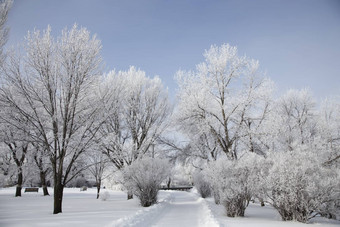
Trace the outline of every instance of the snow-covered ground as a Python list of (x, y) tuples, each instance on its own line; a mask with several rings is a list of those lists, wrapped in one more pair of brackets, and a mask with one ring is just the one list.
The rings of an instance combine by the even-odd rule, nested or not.
[[(292, 226), (306, 226), (306, 224), (291, 222), (282, 222), (279, 217), (276, 211), (269, 206), (261, 207), (256, 204), (251, 204), (247, 209), (245, 218), (229, 218), (224, 215), (223, 207), (215, 205), (212, 199), (203, 199), (198, 197), (196, 193), (189, 192), (169, 191), (161, 191), (159, 197), (159, 203), (148, 208), (141, 207), (137, 199), (127, 200), (125, 192), (107, 190), (110, 194), (110, 198), (106, 201), (96, 199), (96, 190), (93, 189), (83, 192), (76, 188), (70, 189), (66, 187), (63, 202), (63, 213), (55, 215), (52, 214), (53, 206), (53, 196), (44, 197), (41, 190), (37, 193), (23, 193), (21, 198), (14, 198), (15, 188), (8, 188), (4, 189), (0, 189), (0, 226), (45, 226), (73, 226), (77, 225), (82, 227), (93, 226), (164, 226), (224, 226), (229, 227), (242, 226), (262, 226), (260, 227), (273, 226), (285, 227)], [(324, 219), (317, 219), (309, 226), (327, 226), (332, 227), (339, 226), (340, 222)], [(52, 195), (53, 190), (49, 189)]]
[(332, 220), (324, 218), (318, 217), (311, 220), (309, 224), (306, 224), (293, 221), (282, 221), (280, 216), (278, 212), (274, 208), (269, 205), (264, 206), (266, 207), (261, 207), (259, 203), (254, 204), (250, 203), (245, 212), (245, 217), (241, 217), (231, 218), (226, 216), (223, 206), (215, 204), (213, 198), (207, 198), (206, 201), (215, 218), (221, 226), (230, 227), (293, 227), (330, 227), (340, 226), (340, 221)]
[[(63, 207), (63, 213), (55, 215), (52, 214), (53, 210), (53, 196), (43, 196), (41, 188), (38, 193), (22, 193), (22, 197), (14, 197), (15, 188), (5, 189), (0, 189), (0, 226), (66, 226), (73, 226), (77, 225), (82, 227), (89, 226), (104, 226), (113, 221), (128, 215), (135, 213), (141, 209), (137, 199), (126, 201), (126, 193), (117, 191), (110, 191), (110, 197), (106, 202), (96, 198), (96, 189), (88, 189), (88, 191), (80, 192), (79, 188), (66, 188), (64, 192)], [(54, 191), (50, 188), (49, 188), (50, 195)]]

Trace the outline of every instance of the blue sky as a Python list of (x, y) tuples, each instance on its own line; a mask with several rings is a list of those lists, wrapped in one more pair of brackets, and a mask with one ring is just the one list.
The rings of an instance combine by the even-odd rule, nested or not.
[(340, 1), (336, 0), (186, 0), (128, 0), (122, 1), (106, 0), (16, 0), (11, 10), (7, 25), (11, 28), (8, 45), (12, 45), (22, 41), (28, 30), (39, 29), (45, 29), (49, 23), (56, 36), (66, 26), (70, 27), (75, 23), (87, 28), (101, 40), (103, 46), (102, 55), (104, 59), (106, 72), (113, 69), (124, 70), (133, 65), (145, 71), (150, 76), (159, 75), (169, 90), (171, 96), (175, 96), (176, 84), (172, 77), (178, 69), (188, 70), (194, 69), (195, 65), (203, 61), (203, 52), (213, 44), (219, 45), (226, 43), (237, 46), (241, 55), (246, 55), (260, 61), (261, 68), (276, 84), (279, 95), (289, 88), (310, 88), (318, 99), (329, 96), (340, 95)]

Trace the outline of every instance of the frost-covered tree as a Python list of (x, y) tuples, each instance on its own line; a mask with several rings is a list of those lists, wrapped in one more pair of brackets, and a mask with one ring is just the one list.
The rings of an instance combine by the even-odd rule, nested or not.
[(278, 124), (277, 126), (278, 145), (284, 150), (293, 150), (297, 146), (305, 144), (311, 143), (316, 133), (315, 108), (315, 102), (309, 90), (303, 89), (305, 90), (290, 90), (279, 99), (276, 106), (276, 110), (275, 117)]
[(107, 172), (109, 165), (109, 160), (106, 155), (102, 153), (97, 150), (93, 151), (95, 152), (89, 152), (85, 159), (88, 165), (87, 172), (89, 172), (91, 176), (95, 177), (97, 192), (96, 198), (98, 199), (100, 195), (100, 191), (102, 183), (103, 180), (109, 176), (108, 171)]
[[(54, 183), (54, 214), (61, 213), (62, 209), (63, 190), (67, 182), (71, 180), (79, 171), (74, 171), (75, 164), (92, 142), (99, 125), (100, 102), (94, 92), (94, 85), (101, 68), (101, 58), (99, 53), (101, 48), (100, 42), (95, 36), (91, 37), (90, 33), (84, 28), (79, 28), (75, 25), (69, 30), (65, 29), (57, 39), (52, 38), (50, 26), (43, 32), (37, 31), (29, 32), (24, 45), (25, 55), (21, 58), (19, 54), (10, 55), (2, 68), (4, 73), (3, 84), (0, 93), (1, 107), (25, 119), (30, 127), (30, 138), (37, 143), (47, 151), (52, 167)], [(17, 125), (17, 118), (12, 118), (9, 122), (13, 125)]]
[(130, 165), (124, 168), (123, 173), (124, 183), (125, 187), (132, 191), (140, 200), (141, 205), (144, 207), (149, 207), (157, 202), (157, 197), (158, 193), (161, 183), (169, 177), (170, 173), (171, 167), (167, 161), (165, 160), (154, 158), (144, 157), (143, 159), (139, 159), (135, 161)]
[(24, 181), (23, 176), (23, 167), (25, 163), (25, 158), (28, 151), (28, 144), (26, 143), (20, 143), (20, 145), (18, 145), (18, 142), (14, 141), (7, 141), (5, 142), (8, 147), (9, 148), (17, 168), (17, 183), (15, 196), (21, 196), (21, 192), (23, 181)]
[[(203, 54), (206, 61), (196, 66), (196, 71), (185, 72), (179, 71), (176, 76), (179, 87), (178, 99), (179, 103), (175, 113), (176, 121), (182, 131), (190, 141), (182, 153), (187, 153), (193, 160), (200, 160), (204, 163), (218, 160), (225, 155), (231, 160), (235, 160), (246, 151), (264, 155), (264, 150), (261, 139), (262, 127), (270, 111), (272, 84), (269, 80), (262, 78), (257, 61), (238, 55), (236, 47), (225, 44), (219, 47), (213, 46)], [(231, 204), (235, 202), (234, 207), (226, 207), (230, 216), (243, 215), (248, 196), (244, 196), (238, 201), (233, 195), (226, 204)], [(213, 193), (217, 204), (221, 200), (226, 201), (226, 196), (217, 189), (223, 182), (222, 178), (217, 177), (213, 183), (211, 177), (207, 179), (212, 185)], [(248, 179), (247, 170), (238, 177)], [(239, 194), (247, 194), (246, 187), (241, 188)], [(215, 162), (211, 162), (208, 166), (213, 166)], [(232, 166), (237, 163), (227, 162)], [(210, 173), (220, 174), (211, 170)], [(201, 162), (198, 166), (204, 168)]]
[[(167, 91), (163, 86), (161, 81), (158, 77), (152, 78), (147, 77), (143, 71), (131, 67), (128, 71), (121, 71), (117, 73), (113, 71), (106, 75), (101, 89), (102, 95), (105, 99), (105, 121), (100, 130), (101, 144), (102, 150), (118, 170), (132, 164), (136, 160), (143, 157), (147, 154), (152, 155), (154, 145), (165, 129), (168, 124), (168, 118), (171, 113), (171, 106), (168, 97)], [(132, 198), (129, 194), (127, 198)]]
[[(275, 101), (270, 115), (265, 121), (262, 128), (263, 132), (261, 141), (268, 149), (269, 158), (261, 164), (267, 168), (262, 176), (261, 185), (258, 189), (266, 192), (258, 196), (265, 199), (273, 205), (281, 215), (283, 220), (296, 220), (302, 222), (306, 222), (316, 214), (321, 214), (333, 217), (339, 203), (337, 199), (339, 191), (336, 190), (338, 178), (337, 157), (340, 151), (336, 149), (339, 127), (339, 119), (337, 119), (337, 108), (335, 103), (330, 106), (324, 103), (319, 111), (316, 108), (316, 103), (309, 90), (304, 89), (302, 90), (289, 90), (280, 98)], [(335, 147), (332, 148), (332, 142), (335, 142)]]
[(267, 175), (263, 177), (262, 188), (264, 196), (280, 214), (283, 220), (296, 220), (302, 222), (306, 222), (317, 214), (330, 213), (336, 213), (338, 208), (336, 205), (340, 195), (340, 177), (338, 168), (334, 170), (324, 167), (318, 157), (318, 151), (311, 150), (306, 147), (302, 147), (293, 151), (281, 152), (271, 154), (268, 159), (272, 166)]
[(28, 134), (24, 131), (25, 130), (21, 131), (16, 128), (19, 127), (22, 129), (27, 129), (26, 125), (27, 123), (23, 117), (15, 116), (19, 123), (14, 126), (8, 123), (8, 115), (12, 116), (9, 112), (2, 110), (0, 113), (0, 125), (1, 129), (0, 136), (0, 142), (5, 144), (5, 146), (8, 150), (16, 167), (16, 171), (17, 175), (16, 182), (17, 183), (15, 197), (21, 196), (21, 191), (24, 181), (24, 168), (29, 150), (29, 141), (27, 140)]
[(177, 116), (177, 122), (183, 132), (189, 134), (193, 133), (193, 127), (199, 130), (194, 134), (200, 135), (205, 133), (211, 135), (221, 151), (227, 155), (230, 159), (237, 159), (237, 146), (241, 137), (245, 136), (243, 131), (245, 123), (250, 123), (265, 115), (265, 107), (262, 103), (269, 99), (271, 89), (269, 81), (261, 78), (258, 62), (238, 55), (236, 47), (232, 47), (228, 43), (221, 46), (213, 46), (204, 53), (205, 61), (197, 66), (195, 71), (184, 72), (182, 71), (177, 72), (176, 77), (179, 86)]
[(105, 105), (105, 112), (108, 116), (100, 131), (102, 136), (104, 136), (102, 146), (105, 152), (118, 169), (130, 164), (135, 160), (144, 156), (146, 153), (151, 152), (151, 148), (156, 142), (159, 137), (166, 127), (168, 118), (171, 113), (171, 107), (168, 98), (167, 91), (164, 89), (160, 79), (156, 77), (152, 79), (145, 76), (145, 72), (131, 67), (128, 71), (112, 72), (107, 75), (103, 90), (106, 98)]

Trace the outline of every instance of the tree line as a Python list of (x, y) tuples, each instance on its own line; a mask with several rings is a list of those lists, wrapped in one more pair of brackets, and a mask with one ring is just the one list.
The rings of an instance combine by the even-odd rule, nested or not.
[(289, 90), (279, 98), (273, 98), (273, 83), (260, 72), (258, 62), (244, 56), (239, 56), (236, 47), (225, 44), (220, 46), (213, 46), (204, 53), (205, 61), (196, 66), (196, 70), (187, 72), (179, 71), (176, 76), (179, 85), (178, 104), (174, 115), (180, 131), (188, 137), (188, 142), (180, 144), (175, 141), (168, 141), (168, 145), (184, 159), (197, 167), (194, 183), (203, 197), (213, 195), (216, 203), (224, 205), (228, 216), (243, 216), (246, 208), (251, 200), (257, 199), (263, 203), (268, 202), (278, 211), (283, 220), (294, 220), (305, 222), (317, 215), (336, 218), (340, 210), (339, 160), (340, 156), (340, 101), (335, 98), (325, 99), (319, 106), (308, 89), (296, 90)]

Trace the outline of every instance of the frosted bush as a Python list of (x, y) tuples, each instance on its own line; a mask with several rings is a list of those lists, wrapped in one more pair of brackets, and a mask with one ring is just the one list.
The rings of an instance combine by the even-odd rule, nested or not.
[(200, 194), (202, 198), (210, 197), (212, 193), (211, 192), (211, 187), (210, 183), (206, 180), (204, 176), (201, 172), (196, 172), (193, 177), (194, 183), (195, 188), (196, 188), (198, 193)]
[(301, 150), (297, 150), (292, 152), (281, 152), (277, 154), (272, 154), (270, 158), (273, 164), (268, 175), (264, 178), (262, 183), (265, 196), (269, 199), (269, 201), (282, 217), (282, 220), (295, 220), (304, 223), (317, 214), (322, 214), (336, 212), (336, 202), (340, 197), (340, 184), (339, 171), (334, 169), (330, 169), (323, 166), (316, 154), (311, 151)]
[(157, 196), (161, 183), (169, 177), (171, 168), (168, 162), (164, 160), (153, 158), (149, 158), (145, 157), (145, 158), (138, 160), (134, 162), (123, 170), (124, 185), (128, 190), (133, 192), (140, 200), (141, 206), (146, 207), (151, 206), (157, 202)]
[(220, 182), (218, 178), (220, 177), (220, 169), (216, 168), (215, 165), (217, 164), (210, 163), (210, 164), (203, 172), (204, 176), (207, 180), (209, 183), (211, 188), (211, 192), (214, 198), (216, 204), (220, 204), (220, 194), (219, 190)]
[(101, 193), (100, 196), (101, 200), (103, 201), (107, 201), (110, 197), (110, 195), (108, 191), (105, 191)]
[(249, 153), (238, 160), (221, 159), (210, 164), (208, 169), (205, 172), (207, 179), (210, 179), (213, 188), (215, 200), (218, 199), (221, 204), (225, 207), (227, 216), (231, 217), (240, 216), (244, 216), (245, 209), (248, 205), (250, 200), (255, 193), (257, 183), (260, 169), (260, 161), (264, 159), (253, 153)]

